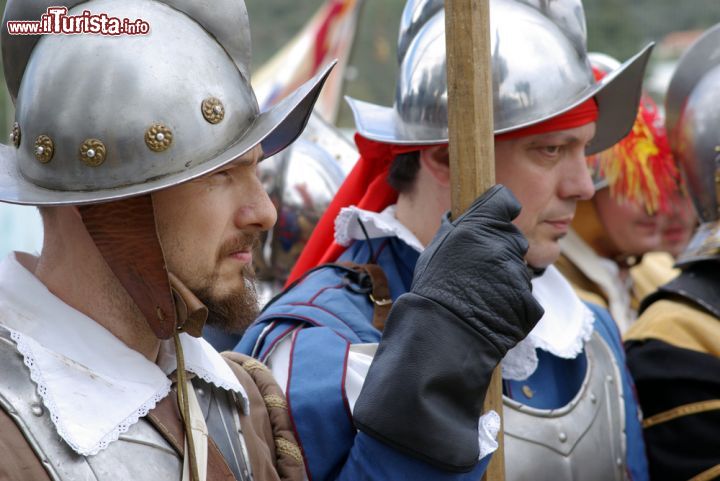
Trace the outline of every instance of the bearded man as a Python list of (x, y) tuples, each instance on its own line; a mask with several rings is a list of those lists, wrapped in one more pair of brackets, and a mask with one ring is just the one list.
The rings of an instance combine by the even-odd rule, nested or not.
[(248, 16), (243, 0), (220, 0), (210, 8), (179, 0), (69, 1), (67, 16), (102, 17), (144, 21), (151, 27), (148, 35), (9, 35), (8, 22), (37, 20), (58, 2), (9, 0), (4, 13), (2, 47), (6, 81), (17, 110), (11, 145), (0, 147), (0, 201), (39, 206), (46, 235), (40, 257), (16, 252), (0, 263), (0, 443), (2, 479), (65, 480), (260, 480), (303, 479), (302, 458), (283, 407), (283, 394), (258, 362), (241, 356), (226, 360), (199, 337), (205, 321), (221, 326), (254, 318), (256, 311), (251, 274), (252, 249), (260, 233), (273, 225), (276, 213), (256, 174), (257, 162), (283, 149), (299, 135), (308, 117), (328, 69), (269, 111), (260, 113), (249, 80), (250, 45)]

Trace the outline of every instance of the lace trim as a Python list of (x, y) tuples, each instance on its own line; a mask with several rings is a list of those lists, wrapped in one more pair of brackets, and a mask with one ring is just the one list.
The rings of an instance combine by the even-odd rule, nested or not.
[(196, 366), (186, 366), (187, 370), (197, 375), (206, 382), (212, 384), (217, 387), (226, 391), (231, 391), (238, 392), (238, 387), (243, 388), (239, 384), (233, 384), (215, 376), (207, 370), (203, 368)]
[(349, 246), (354, 239), (351, 238), (349, 234), (350, 222), (355, 220), (356, 216), (354, 210), (343, 208), (335, 220), (335, 242), (340, 245), (345, 247)]
[(564, 349), (560, 349), (547, 343), (544, 339), (540, 338), (536, 340), (536, 347), (552, 353), (557, 356), (566, 359), (574, 359), (583, 351), (585, 343), (590, 340), (594, 329), (595, 316), (589, 308), (583, 309), (583, 317), (581, 321), (579, 333), (572, 344), (568, 346)]
[(497, 450), (498, 446), (497, 440), (497, 436), (500, 430), (501, 422), (499, 415), (494, 411), (489, 411), (480, 418), (478, 431), (479, 437), (479, 446), (480, 450), (479, 459), (483, 459), (483, 458)]
[(142, 417), (146, 416), (158, 403), (169, 394), (171, 386), (169, 378), (167, 384), (139, 407), (136, 411), (121, 422), (109, 433), (102, 437), (96, 445), (85, 449), (75, 443), (64, 429), (59, 417), (56, 405), (46, 385), (42, 374), (35, 364), (35, 359), (30, 345), (23, 334), (8, 328), (10, 332), (12, 340), (16, 343), (18, 351), (23, 357), (25, 365), (29, 368), (31, 380), (36, 383), (38, 392), (50, 414), (51, 419), (60, 437), (77, 453), (83, 456), (92, 456), (108, 447), (110, 443), (115, 441)]
[(507, 352), (501, 363), (503, 379), (520, 381), (528, 379), (536, 370), (539, 362), (535, 346), (531, 339), (525, 338)]
[(533, 336), (533, 332), (507, 352), (501, 363), (503, 379), (523, 381), (529, 378), (536, 370), (539, 362), (536, 349), (541, 349), (552, 354), (565, 359), (574, 359), (583, 351), (585, 343), (590, 339), (594, 329), (594, 315), (591, 310), (586, 308), (583, 313), (578, 334), (574, 339), (573, 343), (561, 349), (538, 336)]
[[(188, 358), (188, 354), (186, 354), (186, 362), (185, 369), (193, 373), (206, 382), (226, 391), (230, 391), (243, 394), (247, 398), (246, 393), (242, 385), (237, 379), (228, 365), (225, 359), (218, 353), (202, 338), (194, 338), (184, 333), (181, 337), (182, 343), (189, 342), (200, 351), (194, 361)], [(177, 360), (176, 353), (172, 345), (172, 355), (174, 358), (175, 371), (177, 367)], [(213, 362), (219, 363), (223, 367), (214, 368)], [(226, 376), (218, 375), (223, 373), (223, 369), (227, 372)], [(208, 368), (204, 367), (204, 363), (210, 366)]]
[(395, 236), (417, 251), (422, 252), (424, 248), (414, 234), (395, 218), (395, 206), (389, 206), (382, 212), (373, 212), (360, 209), (355, 206), (342, 208), (335, 220), (335, 242), (342, 246), (348, 246), (355, 240), (363, 240), (365, 235), (360, 235), (356, 229), (358, 218), (362, 221), (366, 228), (370, 238), (386, 237)]

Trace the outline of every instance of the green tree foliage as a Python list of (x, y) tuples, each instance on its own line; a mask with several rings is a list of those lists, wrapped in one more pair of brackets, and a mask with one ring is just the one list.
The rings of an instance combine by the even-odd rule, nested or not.
[(674, 31), (693, 30), (704, 30), (720, 21), (720, 2), (716, 0), (689, 0), (682, 2), (675, 0), (583, 0), (588, 22), (588, 45), (591, 50), (604, 52), (620, 59), (624, 59), (630, 56), (649, 41), (659, 42), (668, 34)]

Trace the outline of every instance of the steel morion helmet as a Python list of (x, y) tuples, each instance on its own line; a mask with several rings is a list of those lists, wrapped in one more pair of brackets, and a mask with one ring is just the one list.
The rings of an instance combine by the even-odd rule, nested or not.
[(687, 187), (701, 222), (700, 226), (684, 252), (678, 259), (677, 265), (686, 265), (699, 260), (720, 258), (720, 114), (718, 107), (720, 99), (720, 24), (709, 30), (688, 49), (681, 58), (673, 75), (666, 97), (666, 125), (671, 149), (683, 169)]
[[(491, 0), (490, 8), (495, 134), (502, 134), (537, 124), (566, 112), (594, 97), (599, 109), (596, 135), (590, 147), (593, 152), (601, 151), (615, 143), (629, 131), (635, 118), (643, 73), (651, 49), (647, 47), (597, 84), (587, 58), (584, 14), (580, 0), (561, 0), (550, 2), (535, 0)], [(410, 0), (406, 6), (400, 31), (399, 48), (400, 69), (394, 107), (384, 107), (349, 98), (359, 133), (372, 140), (395, 144), (440, 144), (448, 141), (444, 3), (436, 0)]]
[[(12, 147), (0, 148), (0, 201), (36, 205), (86, 204), (125, 198), (172, 186), (205, 174), (233, 160), (260, 143), (266, 157), (281, 150), (298, 136), (307, 119), (327, 69), (267, 113), (260, 113), (249, 81), (250, 47), (249, 21), (243, 1), (219, 0), (209, 7), (185, 0), (121, 0), (62, 1), (10, 0), (5, 11), (2, 44), (6, 81), (17, 108)], [(8, 33), (7, 21), (40, 19), (50, 5), (67, 5), (70, 15), (80, 15), (84, 10), (117, 18), (142, 19), (151, 25), (148, 35), (103, 36), (90, 34), (68, 35), (14, 36)]]

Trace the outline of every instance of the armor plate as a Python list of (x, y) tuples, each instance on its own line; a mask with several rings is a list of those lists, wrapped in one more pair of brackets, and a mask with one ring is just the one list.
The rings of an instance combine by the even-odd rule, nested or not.
[(506, 463), (506, 480), (511, 481), (531, 480), (540, 481), (562, 481), (569, 480), (598, 481), (625, 480), (626, 443), (622, 380), (621, 375), (610, 348), (598, 333), (594, 333), (586, 345), (587, 367), (586, 377), (576, 397), (564, 407), (552, 410), (531, 408), (508, 398), (504, 399), (505, 449), (507, 460), (513, 461)]
[[(6, 329), (0, 325), (0, 364), (4, 369), (4, 374), (0, 380), (0, 406), (15, 422), (53, 481), (136, 481), (181, 480), (182, 460), (175, 450), (146, 419), (142, 418), (117, 440), (94, 456), (80, 456), (60, 440), (49, 413), (45, 408), (20, 354)], [(209, 433), (222, 453), (238, 481), (252, 480), (252, 475), (235, 405), (229, 394), (197, 378), (193, 381), (201, 408), (205, 416)]]

